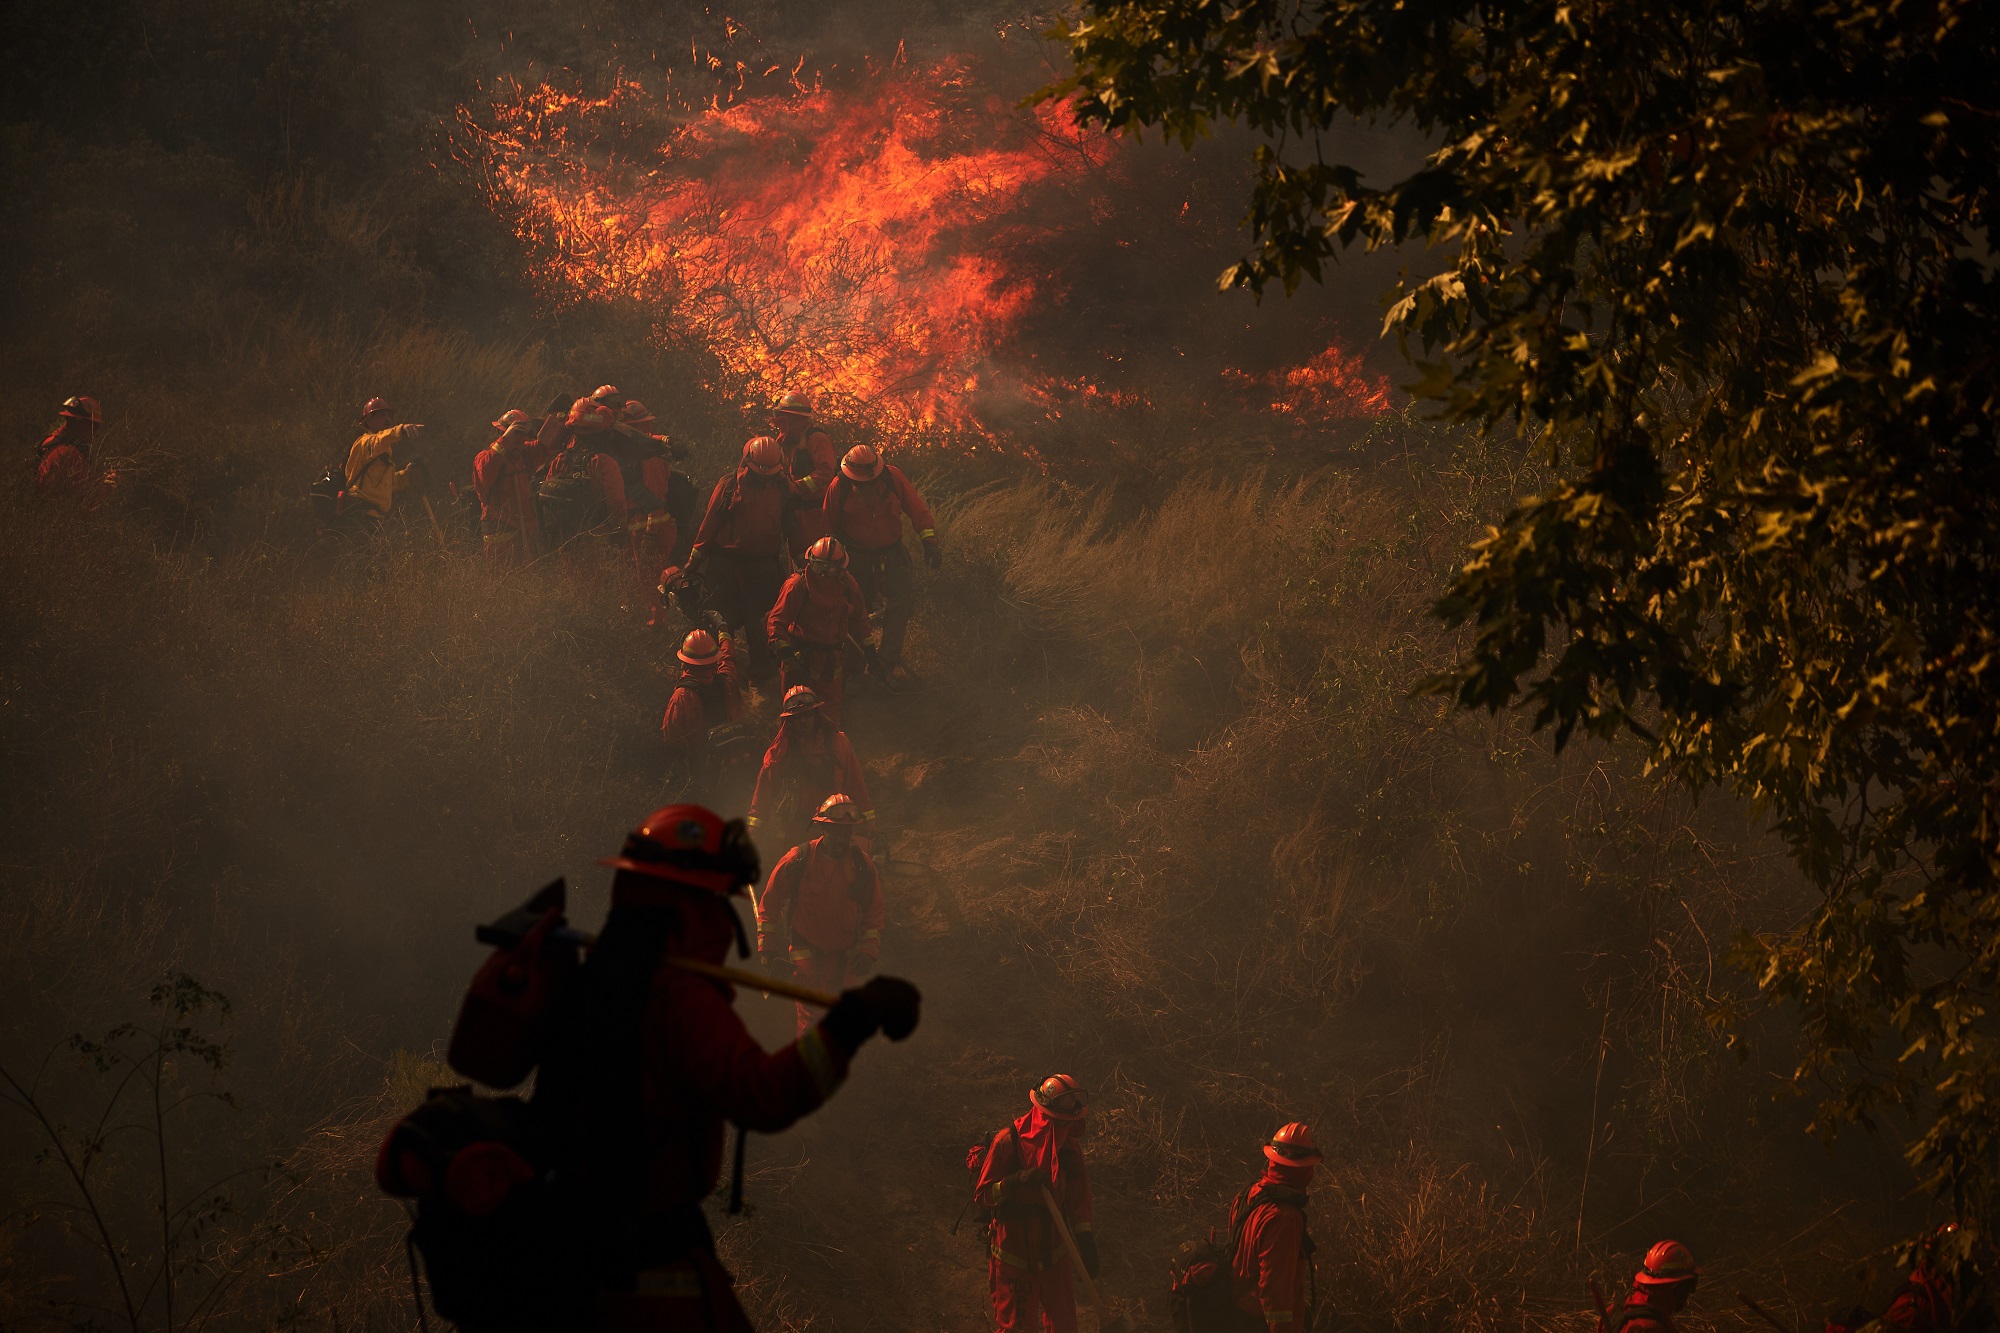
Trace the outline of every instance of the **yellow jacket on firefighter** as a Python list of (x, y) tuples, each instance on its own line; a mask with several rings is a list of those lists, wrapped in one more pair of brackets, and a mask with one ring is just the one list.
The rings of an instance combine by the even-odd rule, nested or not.
[(394, 493), (405, 490), (412, 483), (414, 463), (398, 468), (396, 457), (397, 448), (406, 442), (413, 443), (420, 426), (405, 424), (361, 435), (352, 446), (344, 469), (348, 492), (371, 506), (377, 513), (385, 514), (390, 510)]

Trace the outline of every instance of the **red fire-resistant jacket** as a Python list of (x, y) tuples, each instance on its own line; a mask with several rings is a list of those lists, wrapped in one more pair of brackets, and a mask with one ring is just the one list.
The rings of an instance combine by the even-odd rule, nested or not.
[(903, 520), (906, 515), (923, 540), (935, 538), (935, 520), (927, 505), (899, 468), (885, 463), (882, 475), (870, 482), (858, 483), (843, 475), (835, 478), (827, 488), (824, 506), (830, 533), (854, 551), (871, 551), (897, 545), (903, 540)]
[(783, 945), (795, 963), (816, 952), (838, 953), (855, 952), (878, 959), (884, 914), (879, 874), (871, 858), (856, 844), (846, 856), (838, 858), (822, 853), (820, 838), (789, 850), (773, 870), (757, 906), (760, 953)]
[(975, 1191), (975, 1202), (995, 1212), (989, 1230), (992, 1257), (1007, 1267), (1031, 1274), (1064, 1266), (1070, 1261), (1038, 1190), (1026, 1197), (1013, 1198), (1006, 1177), (1030, 1167), (1043, 1167), (1052, 1175), (1051, 1192), (1074, 1237), (1091, 1233), (1092, 1204), (1090, 1187), (1080, 1142), (1074, 1140), (1075, 1127), (1081, 1122), (1051, 1120), (1036, 1105), (1013, 1123), (1013, 1133), (1003, 1129), (990, 1142)]
[[(1242, 1224), (1232, 1263), (1232, 1279), (1239, 1309), (1262, 1320), (1273, 1333), (1289, 1333), (1303, 1328), (1307, 1302), (1307, 1232), (1302, 1208), (1259, 1198)], [(1251, 1191), (1239, 1196), (1231, 1205), (1232, 1231), (1250, 1194), (1271, 1191), (1300, 1203), (1312, 1169), (1283, 1166), (1271, 1163)]]
[(664, 712), (661, 727), (663, 741), (667, 746), (701, 748), (708, 744), (710, 727), (743, 719), (744, 707), (736, 677), (732, 640), (726, 637), (721, 642), (722, 660), (710, 666), (684, 665), (681, 676)]
[(474, 462), (475, 487), (480, 501), (482, 520), (502, 525), (525, 534), (532, 534), (540, 530), (536, 502), (536, 475), (546, 461), (536, 443), (530, 440), (502, 445), (498, 440), (480, 452)]
[(802, 570), (788, 579), (767, 619), (767, 633), (771, 639), (786, 639), (796, 644), (836, 648), (850, 635), (864, 643), (870, 632), (869, 618), (861, 589), (852, 575), (842, 571), (835, 579), (825, 579)]
[[(725, 1120), (763, 1134), (780, 1131), (822, 1103), (845, 1077), (849, 1056), (815, 1026), (790, 1045), (767, 1054), (753, 1038), (732, 1006), (733, 987), (665, 964), (655, 973), (643, 1021), (643, 1097), (649, 1142), (657, 1147), (646, 1167), (648, 1202), (657, 1209), (697, 1203), (715, 1188), (722, 1166)], [(613, 906), (645, 902), (654, 893), (683, 907), (683, 925), (665, 947), (665, 955), (722, 964), (735, 937), (725, 902), (669, 888), (635, 887), (623, 876), (614, 886)]]
[(858, 759), (846, 735), (815, 716), (802, 728), (796, 718), (783, 719), (776, 738), (766, 752), (751, 801), (747, 822), (753, 827), (776, 816), (786, 806), (797, 817), (808, 818), (832, 793), (843, 793), (851, 798), (871, 822), (876, 815)]
[(714, 489), (693, 543), (693, 551), (718, 550), (737, 556), (775, 558), (781, 554), (793, 522), (787, 502), (795, 493), (791, 480), (783, 476), (768, 477), (755, 474), (746, 467), (722, 478)]

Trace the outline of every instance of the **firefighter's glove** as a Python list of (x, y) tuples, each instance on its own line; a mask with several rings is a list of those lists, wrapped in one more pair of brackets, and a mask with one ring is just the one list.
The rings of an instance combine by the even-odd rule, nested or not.
[(785, 663), (796, 666), (803, 661), (804, 652), (788, 639), (774, 638), (769, 641), (771, 649), (775, 656)]
[(1100, 1258), (1094, 1234), (1086, 1231), (1072, 1236), (1088, 1276), (1093, 1280), (1098, 1278), (1100, 1270)]
[(1051, 1178), (1046, 1168), (1037, 1166), (1015, 1172), (1004, 1179), (1003, 1196), (1008, 1199), (1041, 1203), (1041, 1193), (1052, 1186)]
[(941, 569), (942, 557), (940, 548), (935, 539), (923, 542), (925, 560), (928, 567), (933, 570)]
[(917, 1025), (920, 1011), (920, 994), (914, 986), (899, 978), (877, 976), (859, 987), (845, 990), (821, 1022), (823, 1033), (851, 1056), (867, 1040), (879, 1031), (898, 1041), (907, 1038)]

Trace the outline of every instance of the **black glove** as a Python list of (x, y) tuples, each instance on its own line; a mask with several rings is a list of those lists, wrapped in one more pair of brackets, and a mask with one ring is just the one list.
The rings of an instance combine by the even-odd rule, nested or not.
[(913, 1033), (919, 1019), (921, 996), (913, 985), (900, 978), (877, 976), (859, 987), (842, 991), (838, 1001), (827, 1013), (820, 1025), (825, 1036), (851, 1056), (867, 1040), (879, 1031), (899, 1042)]
[(575, 396), (563, 394), (559, 392), (553, 396), (544, 412), (544, 416), (560, 416), (567, 417)]
[(935, 540), (923, 542), (926, 564), (930, 569), (935, 570), (941, 567), (942, 559), (940, 547)]
[(1094, 1280), (1099, 1276), (1100, 1266), (1100, 1258), (1094, 1234), (1090, 1232), (1076, 1233), (1073, 1238), (1087, 1274)]

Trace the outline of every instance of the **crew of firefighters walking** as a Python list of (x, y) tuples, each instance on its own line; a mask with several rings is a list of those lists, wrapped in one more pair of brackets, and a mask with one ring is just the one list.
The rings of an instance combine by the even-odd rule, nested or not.
[[(459, 1114), (478, 1099), (430, 1100), (384, 1142), (377, 1175), (386, 1191), (414, 1201), (436, 1304), (470, 1333), (528, 1327), (749, 1332), (749, 1324), (715, 1255), (699, 1205), (721, 1176), (723, 1124), (775, 1132), (816, 1108), (839, 1086), (857, 1049), (879, 1032), (899, 1041), (916, 1029), (921, 997), (906, 981), (876, 975), (884, 923), (881, 843), (862, 767), (841, 723), (847, 682), (858, 665), (886, 685), (899, 669), (914, 596), (906, 523), (934, 569), (941, 558), (932, 513), (905, 475), (865, 444), (837, 453), (801, 395), (786, 394), (702, 508), (645, 406), (611, 387), (549, 404), (539, 423), (520, 409), (502, 413), (472, 467), (484, 557), (500, 571), (546, 556), (653, 585), (652, 626), (669, 631), (680, 670), (660, 725), (674, 799), (638, 825), (615, 858), (611, 913), (568, 1003), (546, 950), (561, 931), (560, 896), (532, 901), (524, 930), (509, 935), (474, 986), (453, 1038), (454, 1064), (474, 1080), (505, 1087), (542, 1068), (536, 1100), (522, 1112)], [(1027, 1110), (967, 1151), (968, 1201), (984, 1229), (992, 1323), (1001, 1331), (1075, 1333), (1080, 1293), (1104, 1330), (1119, 1327), (1094, 1288), (1100, 1265), (1085, 1147), (1090, 1098), (1074, 1077), (1055, 1072), (1029, 1089)], [(1264, 1141), (1262, 1173), (1232, 1199), (1225, 1227), (1182, 1245), (1168, 1263), (1168, 1306), (1181, 1333), (1306, 1333), (1325, 1322), (1308, 1214), (1322, 1151), (1310, 1124), (1293, 1121)], [(431, 526), (440, 526), (415, 446), (421, 431), (378, 397), (363, 408), (361, 434), (314, 494), (324, 525), (351, 533), (375, 529), (414, 488)], [(515, 1198), (556, 1199), (560, 1177), (590, 1205), (567, 1220), (590, 1291), (556, 1300), (567, 1315), (553, 1322), (495, 1224)], [(1671, 1333), (1700, 1276), (1688, 1246), (1668, 1239), (1652, 1246), (1622, 1300), (1598, 1305), (1597, 1333)], [(100, 405), (81, 395), (68, 399), (34, 459), (40, 488), (94, 504), (118, 482), (94, 457)], [(1956, 1325), (1951, 1285), (1929, 1261), (1918, 1263), (1878, 1322), (1902, 1333), (1943, 1333)], [(746, 726), (752, 690), (776, 700), (776, 723), (740, 822), (711, 811)], [(730, 1004), (737, 982), (796, 997), (797, 1041), (765, 1053)], [(723, 967), (732, 940), (749, 950), (730, 898), (749, 889), (760, 957), (784, 982)], [(501, 1125), (543, 1107), (532, 1133)], [(765, 876), (756, 844), (785, 849)], [(506, 1040), (471, 1028), (500, 1014)], [(512, 1046), (506, 1074), (494, 1074), (491, 1051)], [(1872, 1322), (1861, 1309), (1831, 1333)]]

